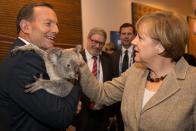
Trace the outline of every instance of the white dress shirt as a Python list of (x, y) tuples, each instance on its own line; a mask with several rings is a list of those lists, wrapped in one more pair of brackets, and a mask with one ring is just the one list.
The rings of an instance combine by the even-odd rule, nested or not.
[[(97, 57), (96, 55), (97, 59), (97, 80), (100, 80), (98, 81), (103, 82), (103, 73), (102, 66), (99, 54)], [(94, 59), (91, 57), (93, 57), (85, 48), (85, 53), (88, 66), (91, 72), (92, 72), (93, 65)]]

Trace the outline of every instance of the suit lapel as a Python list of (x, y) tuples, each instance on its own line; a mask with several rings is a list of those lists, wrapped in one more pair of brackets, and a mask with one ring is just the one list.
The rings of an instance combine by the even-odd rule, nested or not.
[(165, 79), (163, 83), (157, 92), (146, 104), (142, 110), (142, 105), (144, 93), (145, 88), (146, 84), (146, 79), (149, 72), (147, 69), (142, 76), (138, 76), (139, 78), (141, 77), (141, 79), (134, 84), (134, 85), (132, 86), (137, 85), (137, 88), (135, 92), (137, 93), (135, 99), (134, 98), (135, 103), (136, 119), (139, 121), (141, 115), (146, 111), (161, 103), (162, 102), (179, 91), (180, 91), (181, 87), (182, 84), (182, 88), (183, 87), (189, 83), (185, 83), (182, 81), (177, 81), (185, 79), (186, 74), (189, 65), (187, 63), (184, 59), (185, 58), (181, 58), (179, 62), (177, 64), (174, 70), (171, 71)]
[(134, 85), (139, 85), (139, 87), (137, 87), (137, 89), (136, 94), (137, 92), (135, 99), (135, 106), (136, 116), (137, 120), (139, 120), (142, 109), (142, 105), (144, 93), (144, 91), (146, 84), (146, 79), (149, 71), (147, 69), (144, 74), (144, 77), (141, 77), (143, 78)]
[(18, 46), (22, 46), (26, 44), (21, 40), (18, 38), (16, 40), (11, 47), (11, 50)]
[(107, 74), (106, 73), (108, 72), (107, 69), (108, 71), (107, 64), (102, 64), (107, 62), (106, 61), (105, 59), (101, 54), (100, 56), (100, 60), (102, 67), (103, 77), (103, 81), (106, 81), (106, 78)]
[(174, 70), (171, 71), (165, 79), (163, 83), (155, 95), (147, 102), (142, 111), (142, 113), (146, 111), (154, 106), (155, 106), (163, 101), (172, 95), (173, 95), (178, 91), (180, 90), (180, 86), (184, 84), (183, 82), (177, 80), (181, 79), (181, 80), (185, 79), (189, 64), (188, 66), (188, 64), (183, 57), (177, 62), (177, 63), (174, 69)]
[(83, 50), (82, 49), (81, 54), (85, 62), (87, 62), (87, 59), (85, 54), (85, 50)]
[(119, 69), (119, 65), (121, 53), (121, 50), (118, 50), (115, 57), (117, 57), (113, 59), (117, 62), (115, 62), (116, 64), (117, 69), (116, 67), (117, 70), (118, 68), (118, 75), (120, 75)]
[(146, 104), (142, 110), (141, 114), (142, 113), (143, 113), (149, 109), (152, 108), (160, 103), (165, 100), (172, 95), (173, 95), (178, 91), (180, 90), (180, 87), (177, 82), (176, 76), (174, 72), (174, 69), (165, 79), (163, 83), (157, 92)]

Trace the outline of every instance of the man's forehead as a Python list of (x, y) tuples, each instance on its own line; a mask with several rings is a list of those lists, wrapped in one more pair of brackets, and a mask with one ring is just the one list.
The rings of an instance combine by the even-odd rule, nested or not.
[(57, 24), (58, 22), (58, 20), (56, 14), (54, 10), (48, 7), (42, 6), (36, 6), (38, 7), (34, 7), (33, 19), (34, 17), (35, 19), (35, 17), (40, 19), (41, 18), (43, 20), (48, 21), (52, 21), (50, 22), (55, 21)]
[(121, 32), (126, 31), (131, 31), (132, 33), (133, 29), (132, 27), (123, 27), (121, 30)]
[(56, 15), (56, 14), (53, 9), (50, 8), (46, 6), (38, 6), (33, 8), (34, 12), (34, 14), (46, 14), (51, 13)]

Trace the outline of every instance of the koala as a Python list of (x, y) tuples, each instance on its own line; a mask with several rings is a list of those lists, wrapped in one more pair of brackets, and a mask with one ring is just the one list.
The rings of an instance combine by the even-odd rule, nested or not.
[(33, 51), (42, 57), (45, 63), (46, 69), (50, 79), (48, 80), (43, 79), (41, 73), (39, 78), (38, 78), (34, 76), (34, 78), (37, 80), (33, 83), (29, 84), (25, 86), (25, 92), (28, 93), (32, 93), (38, 90), (43, 89), (52, 94), (55, 95), (63, 97), (68, 95), (71, 91), (74, 85), (75, 80), (77, 80), (79, 76), (79, 68), (81, 64), (80, 60), (81, 58), (80, 52), (81, 48), (79, 45), (74, 48), (70, 49), (64, 49), (56, 47), (53, 47), (45, 51), (41, 49), (35, 45), (32, 44), (26, 45), (18, 47), (12, 50), (12, 54), (14, 54), (19, 51), (26, 51), (31, 50)]

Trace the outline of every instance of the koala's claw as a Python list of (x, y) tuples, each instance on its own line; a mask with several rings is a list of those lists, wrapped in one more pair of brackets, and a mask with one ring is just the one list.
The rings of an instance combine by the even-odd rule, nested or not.
[(26, 93), (34, 93), (34, 92), (43, 88), (42, 86), (43, 84), (43, 78), (42, 80), (43, 76), (41, 73), (39, 77), (35, 76), (33, 76), (36, 81), (33, 83), (29, 84), (24, 87), (27, 88), (23, 91)]
[(11, 50), (11, 56), (15, 56), (18, 51), (20, 50), (18, 45), (16, 48), (15, 46), (15, 48)]
[(37, 81), (38, 80), (42, 80), (43, 78), (43, 74), (40, 74), (38, 77), (34, 75), (33, 78)]
[(36, 81), (35, 83), (29, 84), (24, 87), (27, 88), (23, 91), (26, 93), (34, 93), (36, 91), (41, 89), (39, 85), (38, 87), (36, 84)]

